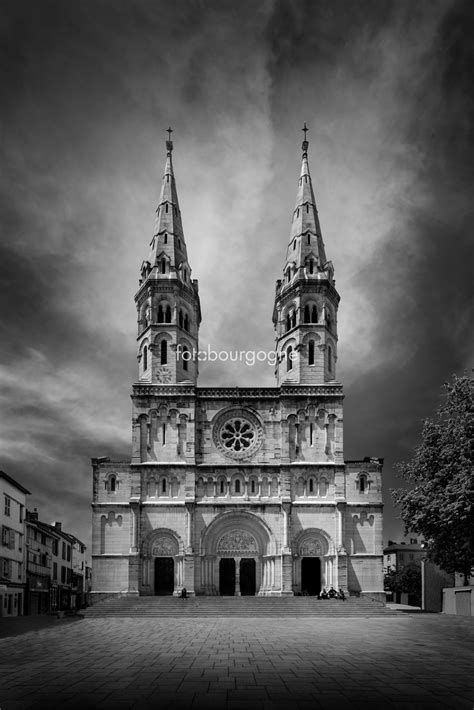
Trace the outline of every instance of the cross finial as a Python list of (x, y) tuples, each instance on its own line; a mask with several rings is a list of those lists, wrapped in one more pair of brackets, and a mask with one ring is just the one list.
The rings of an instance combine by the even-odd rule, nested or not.
[(302, 130), (304, 133), (304, 140), (302, 144), (303, 157), (307, 157), (308, 147), (309, 144), (307, 140), (307, 133), (309, 129), (307, 127), (305, 122), (303, 127)]
[(309, 129), (307, 127), (305, 122), (303, 127), (302, 130), (304, 133), (304, 139), (306, 142), (307, 138), (307, 135), (306, 135)]
[(168, 154), (171, 155), (171, 153), (173, 149), (173, 144), (171, 140), (171, 135), (173, 131), (170, 126), (169, 128), (165, 130), (168, 132), (168, 139), (166, 142), (166, 146)]

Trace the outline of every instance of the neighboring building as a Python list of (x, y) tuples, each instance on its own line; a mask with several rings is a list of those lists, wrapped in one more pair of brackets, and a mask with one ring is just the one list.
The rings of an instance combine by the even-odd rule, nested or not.
[(86, 546), (74, 536), (69, 534), (63, 533), (69, 539), (72, 552), (72, 568), (71, 591), (71, 608), (81, 608), (85, 606), (86, 600)]
[(26, 580), (26, 571), (24, 561), (26, 497), (30, 492), (4, 472), (0, 471), (0, 521), (1, 535), (0, 558), (0, 616), (16, 616), (24, 614), (24, 607)]
[(317, 594), (322, 587), (331, 585), (351, 594), (366, 594), (384, 600), (382, 566), (382, 459), (343, 460), (343, 387), (336, 379), (338, 294), (335, 285), (333, 264), (326, 257), (308, 165), (308, 143), (305, 139), (296, 202), (282, 280), (277, 280), (273, 320), (276, 336), (276, 387), (197, 387), (198, 363), (196, 358), (201, 312), (197, 281), (191, 278), (172, 163), (172, 142), (167, 140), (167, 158), (149, 257), (142, 265), (136, 303), (138, 318), (138, 381), (133, 385), (132, 452), (131, 463), (93, 458), (93, 594), (123, 593), (132, 595), (177, 594), (184, 585), (190, 594), (269, 595)]
[(53, 550), (57, 545), (59, 537), (49, 526), (39, 521), (37, 509), (26, 512), (26, 540), (27, 593), (25, 613), (32, 615), (48, 613), (52, 610), (52, 566)]
[(398, 570), (410, 564), (414, 564), (419, 565), (425, 554), (424, 550), (416, 538), (411, 538), (409, 543), (402, 542), (398, 543), (389, 540), (387, 546), (383, 551), (383, 561), (384, 573)]

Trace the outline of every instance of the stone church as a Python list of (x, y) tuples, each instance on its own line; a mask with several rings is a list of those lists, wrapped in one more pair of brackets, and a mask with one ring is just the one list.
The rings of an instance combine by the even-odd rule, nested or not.
[(338, 293), (335, 287), (333, 264), (327, 259), (308, 164), (308, 140), (302, 146), (302, 163), (282, 278), (277, 280), (273, 316), (276, 341), (275, 387), (198, 387), (198, 357), (201, 315), (198, 282), (191, 276), (172, 161), (173, 142), (166, 141), (167, 156), (153, 235), (147, 259), (143, 261), (135, 300), (138, 317), (138, 374), (132, 392), (132, 460), (116, 463), (107, 458), (93, 459), (93, 594), (177, 595), (184, 586), (190, 595), (315, 595), (324, 587), (342, 588), (349, 595), (364, 594), (383, 599), (382, 556), (382, 459), (343, 460), (343, 388), (336, 378)]

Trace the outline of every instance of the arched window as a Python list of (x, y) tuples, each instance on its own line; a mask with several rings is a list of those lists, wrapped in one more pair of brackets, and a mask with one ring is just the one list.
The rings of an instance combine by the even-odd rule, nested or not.
[(235, 482), (235, 492), (236, 494), (240, 494), (241, 490), (241, 483), (239, 479), (238, 478)]
[(220, 494), (224, 494), (225, 490), (225, 484), (224, 479), (221, 479), (220, 482)]
[(315, 344), (314, 340), (310, 340), (308, 346), (308, 364), (310, 365), (314, 365), (315, 363)]
[(188, 371), (188, 364), (189, 360), (188, 356), (189, 352), (188, 348), (185, 346), (183, 348), (183, 356), (182, 354), (183, 362), (183, 369), (184, 371)]
[(181, 309), (179, 312), (179, 327), (182, 328), (183, 328), (183, 313)]
[(291, 329), (291, 325), (290, 316), (291, 315), (287, 314), (286, 319), (286, 331), (289, 331)]
[(167, 364), (167, 344), (166, 340), (162, 340), (161, 343), (161, 353), (160, 351), (161, 357), (161, 364), (163, 365)]
[(324, 497), (327, 496), (328, 490), (328, 485), (327, 480), (323, 478), (320, 482), (319, 488), (319, 492), (320, 496)]
[(163, 323), (164, 321), (164, 316), (163, 309), (162, 305), (159, 305), (158, 308), (158, 313), (157, 317), (158, 323)]
[(365, 475), (361, 475), (359, 479), (359, 491), (360, 493), (364, 493), (367, 489), (367, 478)]
[(166, 425), (164, 422), (162, 425), (162, 445), (165, 445), (166, 443)]
[(316, 305), (314, 305), (312, 306), (311, 317), (311, 321), (312, 323), (316, 323), (318, 322), (317, 309)]
[(171, 323), (171, 308), (168, 304), (166, 307), (165, 318), (166, 323)]
[(143, 349), (143, 370), (146, 371), (148, 367), (148, 349), (146, 345), (145, 345)]
[(165, 494), (166, 494), (167, 490), (167, 482), (165, 478), (163, 478), (162, 481), (162, 493)]
[(287, 356), (287, 371), (293, 370), (292, 369), (293, 365), (292, 356), (292, 347), (290, 346), (288, 346), (286, 354)]
[(291, 313), (291, 326), (292, 328), (296, 326), (296, 311), (293, 311), (292, 315)]
[(115, 475), (112, 475), (109, 480), (109, 491), (111, 492), (115, 492), (116, 490), (116, 479)]
[(189, 318), (187, 312), (184, 316), (184, 328), (187, 332), (189, 329)]
[(314, 427), (313, 423), (310, 423), (310, 446), (313, 446), (314, 428)]
[(251, 482), (251, 493), (254, 494), (255, 494), (255, 480), (252, 479)]
[(161, 273), (164, 274), (166, 273), (166, 261), (163, 257), (161, 260)]
[(309, 263), (309, 273), (312, 274), (313, 274), (314, 270), (314, 260), (311, 259)]
[(314, 493), (314, 483), (312, 478), (310, 478), (309, 481), (309, 493)]
[(332, 349), (330, 345), (329, 344), (328, 349), (328, 371), (331, 372), (332, 372), (333, 367), (332, 360), (333, 362)]
[(304, 308), (304, 321), (305, 323), (309, 323), (310, 321), (310, 310), (309, 305), (306, 305)]

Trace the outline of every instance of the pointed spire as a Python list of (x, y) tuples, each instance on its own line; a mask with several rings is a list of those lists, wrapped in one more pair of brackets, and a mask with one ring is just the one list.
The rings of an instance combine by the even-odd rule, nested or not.
[(159, 201), (156, 211), (156, 216), (153, 237), (150, 244), (149, 260), (152, 269), (157, 265), (161, 264), (162, 259), (165, 258), (167, 263), (166, 273), (169, 274), (178, 271), (183, 264), (189, 270), (187, 263), (187, 255), (182, 224), (172, 160), (173, 144), (171, 137), (173, 130), (170, 126), (167, 130), (168, 136), (166, 143), (166, 160)]
[(308, 156), (309, 142), (307, 138), (308, 129), (305, 122), (302, 130), (304, 134), (304, 139), (302, 143), (302, 163), (297, 192), (287, 256), (287, 263), (291, 262), (296, 270), (305, 266), (308, 259), (313, 257), (318, 268), (322, 270), (327, 261), (311, 178), (309, 169)]

